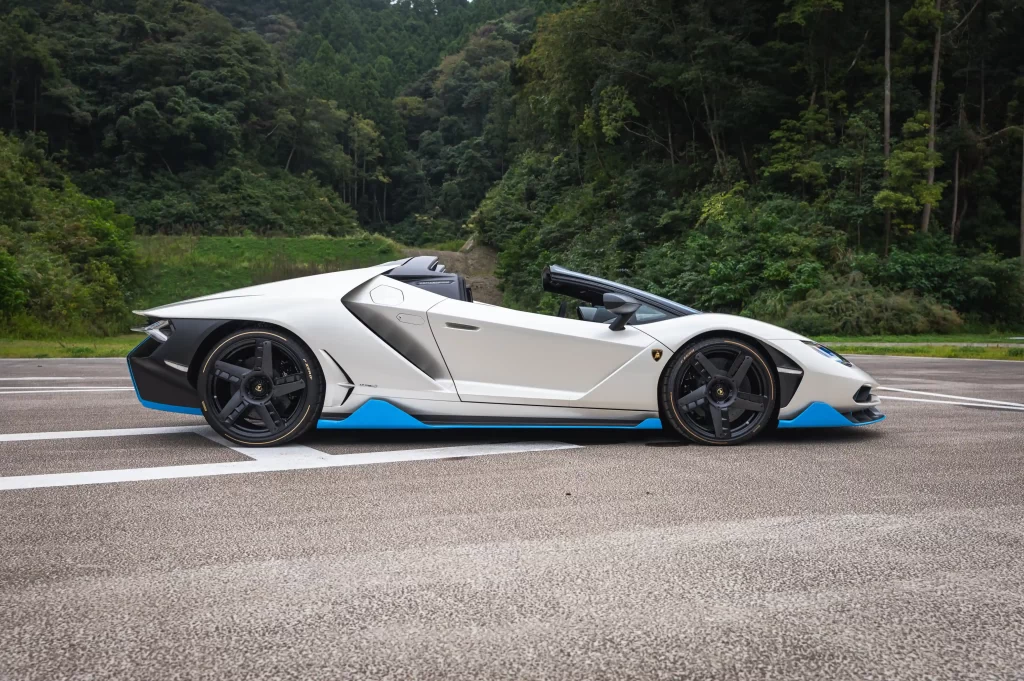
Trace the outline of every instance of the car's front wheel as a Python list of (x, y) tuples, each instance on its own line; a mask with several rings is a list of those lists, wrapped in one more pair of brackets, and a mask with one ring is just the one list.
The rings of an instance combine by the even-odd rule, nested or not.
[(267, 446), (283, 444), (301, 435), (316, 423), (324, 389), (318, 370), (308, 350), (293, 338), (275, 330), (245, 329), (233, 333), (215, 345), (200, 367), (197, 385), (203, 413), (211, 427), (229, 440), (248, 446)]
[(675, 354), (662, 377), (659, 389), (660, 408), (666, 424), (680, 435), (697, 443), (716, 445), (739, 444), (752, 438), (769, 426), (774, 418), (777, 393), (776, 378), (771, 366), (762, 353), (750, 343), (735, 338), (710, 338), (690, 344)]

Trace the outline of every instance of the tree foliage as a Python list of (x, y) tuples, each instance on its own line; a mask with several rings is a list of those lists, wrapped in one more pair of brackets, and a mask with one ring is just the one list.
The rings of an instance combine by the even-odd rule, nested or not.
[(88, 198), (57, 169), (45, 161), (33, 138), (23, 143), (0, 133), (0, 325), (31, 331), (38, 324), (57, 324), (68, 330), (106, 331), (125, 319), (137, 272), (137, 260), (132, 239), (134, 231), (132, 218), (116, 212), (111, 201)]
[[(539, 269), (553, 260), (656, 289), (688, 303), (817, 328), (830, 321), (845, 329), (894, 329), (902, 315), (908, 328), (947, 328), (965, 321), (1006, 326), (1024, 323), (1020, 271), (1024, 86), (1018, 37), (1024, 30), (1024, 6), (1013, 0), (891, 0), (892, 138), (883, 123), (886, 24), (884, 6), (843, 0), (232, 0), (0, 0), (0, 128), (45, 142), (44, 150), (87, 195), (108, 199), (147, 233), (342, 235), (370, 229), (416, 245), (446, 241), (475, 232), (500, 251), (507, 303), (537, 310), (553, 305), (538, 288)], [(23, 289), (24, 267), (0, 259), (4, 290)], [(857, 298), (886, 311), (852, 319)], [(29, 303), (10, 295), (0, 305), (11, 311)]]

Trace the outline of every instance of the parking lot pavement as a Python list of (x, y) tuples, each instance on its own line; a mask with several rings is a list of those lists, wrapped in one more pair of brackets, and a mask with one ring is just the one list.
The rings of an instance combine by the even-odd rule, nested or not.
[[(1024, 363), (860, 357), (854, 359), (883, 383), (885, 422), (877, 426), (833, 431), (783, 431), (741, 448), (710, 448), (671, 442), (664, 435), (573, 431), (457, 433), (315, 433), (286, 452), (257, 454), (224, 446), (193, 417), (145, 411), (135, 401), (122, 361), (0, 361), (0, 396), (0, 646), (0, 679), (414, 679), (839, 678), (1020, 679), (1024, 662), (1024, 409)], [(2, 489), (23, 476), (63, 485)], [(145, 479), (146, 471), (173, 469), (188, 476)]]

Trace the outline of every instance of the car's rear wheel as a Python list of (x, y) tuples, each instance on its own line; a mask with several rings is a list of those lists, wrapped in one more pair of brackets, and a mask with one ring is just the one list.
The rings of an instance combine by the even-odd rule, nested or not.
[(769, 362), (753, 344), (735, 338), (712, 338), (693, 343), (674, 355), (662, 378), (659, 391), (660, 408), (667, 425), (680, 435), (697, 443), (717, 445), (739, 444), (752, 438), (769, 426), (774, 418), (777, 395), (776, 377)]
[(245, 329), (231, 334), (214, 347), (201, 365), (197, 383), (203, 413), (212, 428), (231, 441), (250, 446), (266, 446), (283, 444), (303, 434), (316, 423), (323, 393), (319, 372), (308, 350), (294, 339), (275, 330)]

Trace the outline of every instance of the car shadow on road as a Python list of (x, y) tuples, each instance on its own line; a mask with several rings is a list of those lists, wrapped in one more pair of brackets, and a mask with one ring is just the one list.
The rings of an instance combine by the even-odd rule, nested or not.
[[(337, 445), (402, 445), (412, 449), (487, 443), (544, 442), (554, 441), (586, 446), (609, 445), (644, 445), (652, 447), (674, 447), (701, 446), (678, 438), (668, 431), (643, 431), (588, 429), (502, 429), (473, 428), (469, 429), (407, 430), (353, 430), (344, 432), (325, 430), (315, 431), (304, 436), (301, 442), (311, 447)], [(773, 429), (762, 434), (748, 444), (755, 446), (760, 443), (790, 444), (794, 445), (865, 443), (885, 436), (873, 429), (859, 428)]]

